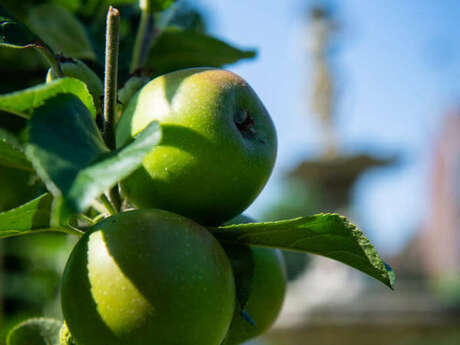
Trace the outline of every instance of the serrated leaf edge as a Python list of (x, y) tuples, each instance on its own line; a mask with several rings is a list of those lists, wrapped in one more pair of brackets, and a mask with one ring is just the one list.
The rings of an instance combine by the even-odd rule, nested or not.
[[(49, 98), (53, 97), (61, 93), (73, 93), (65, 89), (62, 84), (67, 80), (74, 80), (81, 84), (89, 97), (89, 104), (91, 108), (87, 107), (85, 102), (76, 94), (75, 94), (82, 102), (88, 110), (94, 119), (96, 115), (96, 109), (94, 99), (89, 90), (86, 84), (82, 81), (76, 78), (70, 77), (61, 77), (63, 78), (56, 79), (46, 83), (42, 83), (28, 88), (0, 95), (0, 102), (2, 98), (20, 96), (22, 93), (33, 92), (33, 97), (32, 104), (33, 104), (30, 108), (34, 109), (40, 106), (41, 104), (35, 100), (37, 96), (36, 92), (39, 92), (43, 89), (51, 88), (58, 84), (56, 88), (57, 92), (54, 92), (53, 95), (40, 101), (45, 102)], [(3, 111), (20, 116), (26, 119), (30, 119), (32, 117), (24, 112), (7, 109)]]

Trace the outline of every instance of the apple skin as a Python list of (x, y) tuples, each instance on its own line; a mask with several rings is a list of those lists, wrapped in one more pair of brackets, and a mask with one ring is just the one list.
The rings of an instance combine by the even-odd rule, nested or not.
[(139, 208), (156, 208), (168, 210), (185, 216), (205, 225), (219, 225), (242, 212), (253, 202), (265, 185), (272, 171), (276, 157), (277, 141), (274, 125), (263, 104), (253, 90), (242, 78), (231, 72), (218, 69), (195, 68), (172, 72), (156, 78), (143, 87), (130, 101), (125, 109), (117, 128), (116, 139), (118, 147), (124, 145), (152, 121), (157, 120), (162, 124), (163, 141), (147, 155), (142, 166), (120, 184), (129, 201)]
[(166, 211), (145, 209), (120, 213), (98, 223), (81, 238), (73, 250), (64, 270), (61, 291), (61, 303), (65, 321), (76, 343), (87, 345), (197, 345), (220, 345), (229, 327), (234, 310), (235, 296), (234, 278), (228, 258), (217, 240), (202, 226), (186, 218)]
[[(240, 316), (241, 308), (238, 302), (235, 303), (235, 310), (232, 322), (228, 333), (222, 345), (236, 345), (250, 339), (261, 335), (271, 327), (276, 320), (281, 310), (285, 295), (287, 280), (286, 268), (282, 253), (279, 249), (249, 246), (252, 252), (254, 263), (254, 274), (252, 280), (250, 294), (245, 309), (248, 313), (254, 322), (255, 326), (251, 324)], [(257, 221), (247, 216), (241, 215), (226, 223), (233, 224), (252, 223)], [(230, 258), (238, 252), (233, 250), (234, 246), (225, 245), (224, 248)]]

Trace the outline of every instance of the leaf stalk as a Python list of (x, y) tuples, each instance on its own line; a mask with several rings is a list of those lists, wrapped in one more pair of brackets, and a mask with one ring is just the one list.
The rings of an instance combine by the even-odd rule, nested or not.
[(152, 30), (153, 26), (153, 16), (149, 5), (150, 1), (146, 0), (140, 0), (139, 5), (141, 12), (141, 16), (133, 50), (133, 53), (130, 68), (130, 72), (133, 73), (140, 68), (142, 68), (145, 62), (146, 56), (150, 48), (153, 38), (153, 34)]
[(60, 78), (64, 77), (64, 74), (61, 67), (59, 62), (56, 56), (51, 50), (48, 46), (40, 42), (36, 42), (35, 45), (36, 50), (43, 56), (48, 63), (52, 69), (55, 75)]
[(55, 227), (49, 229), (52, 230), (68, 234), (74, 235), (78, 237), (82, 237), (84, 233), (84, 232), (76, 228), (72, 227)]
[(113, 215), (117, 213), (117, 211), (113, 205), (110, 201), (108, 197), (104, 194), (102, 194), (100, 198), (101, 201), (104, 206), (110, 215)]

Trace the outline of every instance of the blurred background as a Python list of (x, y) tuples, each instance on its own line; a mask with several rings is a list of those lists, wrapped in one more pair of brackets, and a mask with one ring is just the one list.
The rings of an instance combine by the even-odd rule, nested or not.
[[(370, 239), (398, 276), (394, 291), (339, 263), (323, 258), (285, 252), (289, 277), (288, 293), (279, 321), (265, 337), (250, 344), (295, 345), (309, 344), (436, 345), (460, 345), (460, 36), (458, 30), (460, 19), (460, 2), (454, 0), (436, 1), (415, 0), (343, 1), (196, 0), (186, 2), (177, 23), (185, 21), (196, 30), (208, 33), (242, 49), (256, 49), (257, 56), (225, 67), (239, 74), (251, 84), (270, 112), (277, 128), (279, 146), (276, 168), (264, 191), (246, 213), (260, 220), (273, 220), (326, 212), (337, 212), (347, 215)], [(59, 277), (73, 241), (61, 235), (41, 235), (3, 240), (3, 268), (0, 289), (4, 317), (0, 325), (0, 337), (10, 325), (28, 316), (60, 314), (57, 299)], [(37, 84), (47, 71), (42, 65), (32, 65), (26, 83)], [(18, 89), (4, 67), (0, 87), (2, 93)], [(0, 172), (0, 193), (13, 193), (4, 182), (11, 171), (5, 169)], [(5, 210), (22, 201), (16, 200), (0, 207)], [(7, 62), (10, 57), (1, 52), (0, 59)], [(20, 131), (22, 124), (13, 125)]]
[(201, 5), (210, 13), (210, 30), (218, 36), (258, 50), (257, 60), (228, 67), (247, 79), (265, 103), (275, 122), (279, 136), (279, 154), (274, 174), (263, 193), (247, 212), (261, 220), (279, 219), (320, 212), (336, 211), (347, 215), (361, 228), (396, 272), (397, 280), (395, 291), (390, 291), (361, 274), (331, 260), (287, 253), (290, 277), (287, 297), (281, 317), (265, 340), (269, 344), (287, 345), (302, 344), (460, 344), (460, 36), (456, 28), (460, 18), (460, 3), (456, 1), (298, 1), (202, 1)]

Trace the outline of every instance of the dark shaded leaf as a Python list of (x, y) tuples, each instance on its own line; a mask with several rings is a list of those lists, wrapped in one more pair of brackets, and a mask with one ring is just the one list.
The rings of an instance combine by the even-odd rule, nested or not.
[(47, 318), (34, 318), (25, 321), (14, 327), (10, 332), (7, 338), (7, 345), (59, 345), (59, 332), (63, 322), (58, 320)]
[(170, 18), (169, 25), (202, 33), (206, 33), (207, 24), (204, 16), (195, 4), (188, 2), (180, 1), (175, 7), (174, 15)]
[(161, 74), (184, 68), (195, 67), (219, 67), (236, 62), (242, 59), (253, 58), (256, 52), (252, 50), (240, 50), (224, 42), (210, 36), (195, 31), (187, 30), (182, 30), (175, 28), (169, 28), (162, 33), (150, 51), (146, 63), (146, 67), (152, 69), (155, 74)]
[[(236, 294), (236, 299), (238, 304), (235, 308), (239, 315), (241, 317), (252, 325), (256, 325), (245, 309), (248, 301), (251, 294), (252, 284), (254, 273), (254, 259), (253, 252), (249, 246), (243, 245), (239, 245), (223, 244), (223, 247), (230, 261), (235, 278)], [(225, 223), (225, 225), (255, 223), (255, 220), (243, 214), (238, 216)]]
[(69, 57), (88, 59), (96, 60), (96, 56), (94, 52), (84, 26), (70, 10), (55, 4), (48, 3), (34, 7), (29, 12), (26, 23), (31, 30), (36, 34), (57, 53), (61, 53)]
[(92, 97), (88, 90), (86, 84), (79, 80), (74, 78), (67, 78), (62, 78), (43, 84), (8, 94), (0, 95), (0, 110), (18, 115), (28, 119), (35, 109), (43, 105), (46, 100), (58, 94), (72, 94), (78, 97), (83, 103), (94, 118), (96, 115), (96, 111)]
[[(76, 96), (69, 94), (61, 94), (49, 99), (40, 107), (36, 109), (30, 121), (29, 142), (26, 147), (26, 154), (51, 193), (55, 196), (56, 221), (61, 223), (71, 215), (85, 210), (101, 194), (129, 175), (142, 164), (144, 156), (161, 140), (161, 133), (158, 122), (153, 123), (135, 137), (134, 141), (115, 151), (110, 152), (105, 145), (94, 121), (86, 108)], [(56, 224), (53, 217), (52, 224)]]
[(251, 288), (254, 271), (254, 260), (252, 250), (248, 246), (234, 245), (225, 245), (224, 243), (223, 247), (230, 261), (235, 278), (236, 294), (236, 298), (241, 310), (245, 309), (251, 292)]
[(31, 233), (46, 231), (53, 231), (50, 227), (50, 212), (52, 199), (50, 194), (46, 193), (29, 202), (14, 209), (0, 213), (0, 238), (3, 238), (28, 234)]
[(25, 25), (13, 17), (0, 5), (0, 47), (3, 46), (15, 48), (25, 48), (29, 47), (34, 46), (37, 39), (36, 35), (31, 32)]
[(254, 245), (306, 252), (324, 256), (341, 262), (357, 269), (393, 288), (394, 282), (394, 274), (389, 266), (384, 263), (373, 246), (360, 230), (345, 218), (336, 214), (319, 214), (313, 216), (273, 222), (245, 224), (222, 226), (218, 228), (211, 228), (212, 233), (223, 243), (246, 245)]

